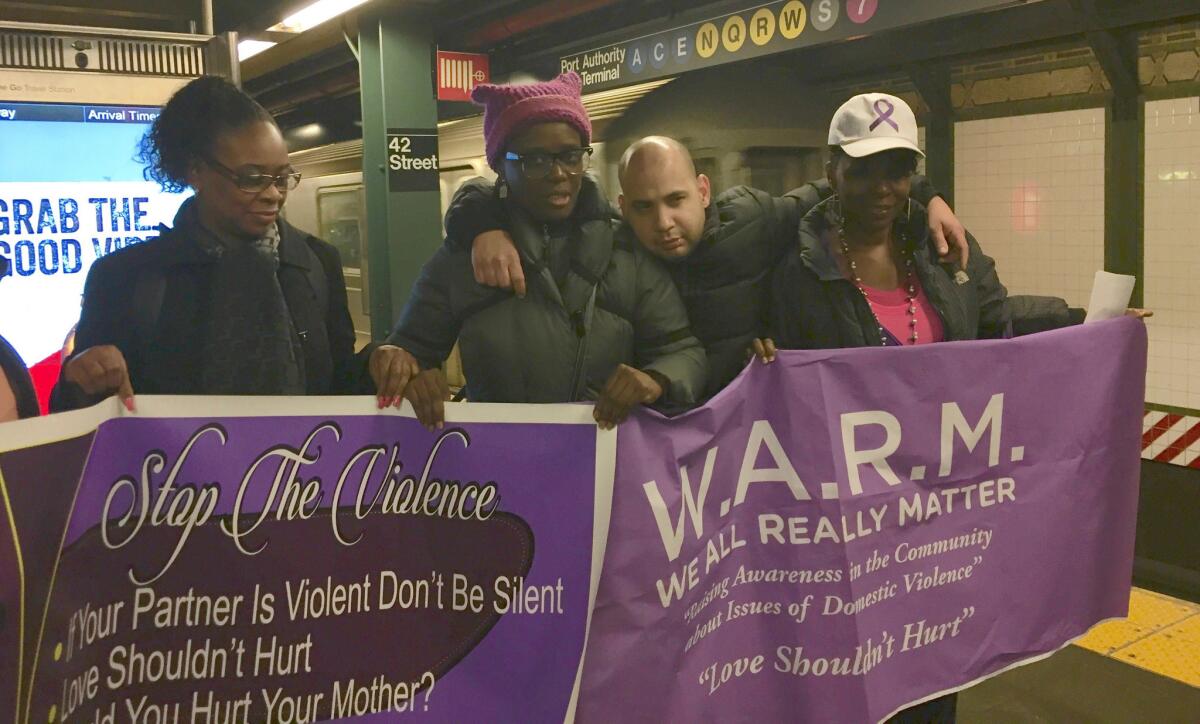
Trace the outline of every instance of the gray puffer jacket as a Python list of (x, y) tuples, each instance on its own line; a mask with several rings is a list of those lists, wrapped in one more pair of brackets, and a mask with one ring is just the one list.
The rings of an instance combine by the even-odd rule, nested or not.
[(456, 340), (460, 344), (469, 400), (492, 402), (553, 403), (596, 399), (614, 369), (621, 363), (660, 374), (671, 383), (659, 405), (672, 409), (687, 407), (701, 398), (707, 371), (704, 349), (691, 331), (679, 294), (663, 267), (622, 230), (595, 183), (586, 178), (570, 226), (570, 267), (560, 286), (544, 262), (543, 252), (549, 231), (508, 202), (507, 230), (514, 239), (526, 271), (528, 293), (520, 300), (511, 291), (488, 288), (474, 281), (469, 249), (456, 250), (444, 245), (424, 267), (399, 322), (387, 341), (409, 350), (425, 368), (437, 366), (448, 356)]

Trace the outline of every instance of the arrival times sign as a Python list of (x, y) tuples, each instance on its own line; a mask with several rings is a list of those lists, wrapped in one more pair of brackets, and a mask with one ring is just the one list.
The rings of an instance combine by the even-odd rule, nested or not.
[(781, 0), (565, 56), (560, 59), (560, 71), (574, 70), (581, 76), (585, 92), (627, 85), (698, 69), (845, 39), (852, 36), (900, 28), (946, 17), (1022, 4), (1028, 0)]

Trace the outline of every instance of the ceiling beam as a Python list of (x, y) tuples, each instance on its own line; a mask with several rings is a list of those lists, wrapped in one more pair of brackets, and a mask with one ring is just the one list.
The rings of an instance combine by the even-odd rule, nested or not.
[(13, 19), (9, 13), (31, 12), (36, 13), (40, 22), (45, 22), (48, 15), (58, 15), (71, 17), (78, 20), (79, 16), (92, 17), (115, 17), (173, 22), (185, 22), (193, 17), (183, 13), (162, 12), (162, 3), (126, 3), (124, 7), (104, 7), (71, 5), (58, 3), (26, 2), (15, 0), (0, 0), (0, 13), (4, 13), (7, 19)]
[(1070, 0), (1071, 6), (1080, 17), (1084, 28), (1084, 35), (1115, 94), (1126, 97), (1137, 96), (1140, 92), (1137, 65), (1137, 36), (1135, 30), (1117, 30), (1104, 28), (1094, 0)]
[(953, 117), (954, 108), (951, 98), (951, 83), (949, 66), (943, 63), (928, 63), (908, 66), (906, 70), (911, 81), (924, 102), (929, 108), (933, 115), (948, 118)]

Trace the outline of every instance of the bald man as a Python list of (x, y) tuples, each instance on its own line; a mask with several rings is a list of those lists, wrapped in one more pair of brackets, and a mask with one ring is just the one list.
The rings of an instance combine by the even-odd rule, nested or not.
[[(712, 396), (732, 380), (746, 364), (746, 350), (765, 333), (768, 318), (769, 274), (796, 239), (800, 218), (831, 192), (826, 181), (811, 183), (778, 198), (759, 190), (740, 185), (713, 198), (708, 177), (697, 173), (689, 153), (678, 141), (664, 136), (650, 136), (632, 144), (620, 160), (619, 177), (622, 188), (619, 204), (623, 217), (641, 245), (664, 261), (684, 300), (693, 332), (705, 347), (710, 367), (705, 397)], [(476, 280), (487, 285), (511, 289), (523, 296), (525, 271), (508, 235), (491, 232), (502, 227), (498, 215), (503, 212), (490, 184), (480, 179), (469, 182), (459, 191), (446, 215), (447, 243), (462, 248), (471, 243)], [(914, 178), (912, 197), (928, 206), (931, 233), (941, 253), (946, 254), (948, 236), (957, 250), (966, 250), (965, 230), (927, 180)]]

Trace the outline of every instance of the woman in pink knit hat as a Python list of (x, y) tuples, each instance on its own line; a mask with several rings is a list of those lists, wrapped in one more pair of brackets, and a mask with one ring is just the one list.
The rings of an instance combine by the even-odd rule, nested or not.
[(441, 248), (424, 267), (390, 341), (414, 356), (424, 371), (411, 382), (406, 393), (422, 422), (433, 428), (441, 424), (447, 384), (439, 368), (457, 340), (461, 348), (468, 398), (476, 401), (548, 403), (595, 400), (595, 418), (603, 427), (618, 424), (637, 403), (683, 408), (697, 401), (706, 375), (704, 350), (690, 331), (683, 303), (665, 271), (621, 228), (602, 192), (585, 173), (590, 155), (591, 125), (580, 97), (581, 81), (575, 73), (566, 73), (549, 82), (518, 85), (480, 85), (472, 98), (485, 108), (484, 129), (488, 162), (499, 176), (495, 192), (503, 200), (506, 230), (513, 238), (530, 277), (527, 293), (520, 298), (510, 291), (483, 286), (475, 281), (469, 252)]

